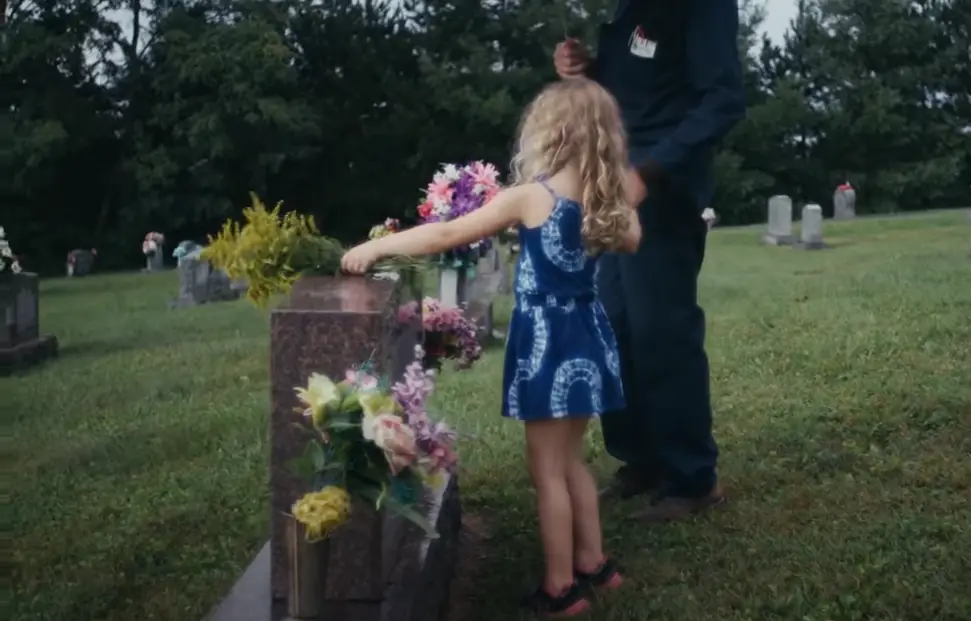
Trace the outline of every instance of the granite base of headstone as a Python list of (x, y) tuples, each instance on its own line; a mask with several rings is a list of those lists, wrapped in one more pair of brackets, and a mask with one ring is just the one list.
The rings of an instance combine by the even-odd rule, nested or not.
[(179, 296), (170, 303), (170, 308), (183, 308), (216, 302), (238, 300), (243, 290), (233, 286), (233, 282), (223, 271), (213, 268), (209, 262), (200, 257), (201, 247), (191, 253), (180, 258), (177, 269), (179, 277)]
[(817, 250), (827, 248), (823, 238), (823, 217), (821, 205), (815, 204), (808, 204), (803, 207), (802, 214), (800, 242), (794, 246), (799, 249), (810, 250)]
[(94, 250), (76, 249), (68, 253), (66, 263), (66, 275), (69, 277), (83, 277), (89, 275), (92, 270), (96, 254)]
[[(352, 521), (335, 533), (327, 561), (323, 568), (323, 578), (319, 595), (317, 621), (440, 621), (446, 611), (459, 555), (462, 515), (458, 481), (453, 477), (442, 487), (430, 493), (421, 507), (429, 520), (435, 526), (439, 536), (436, 540), (425, 537), (410, 523), (378, 512), (370, 505), (355, 503), (352, 509)], [(289, 617), (285, 600), (275, 596), (271, 585), (272, 563), (271, 543), (267, 541), (226, 597), (207, 617), (207, 621), (296, 621)], [(349, 600), (342, 596), (351, 589), (369, 598)], [(367, 582), (370, 588), (366, 589), (354, 582)]]
[(854, 189), (850, 188), (839, 188), (834, 192), (833, 203), (834, 209), (833, 216), (834, 220), (845, 220), (855, 218), (856, 214), (855, 204), (856, 202), (856, 193)]
[(57, 355), (59, 345), (55, 336), (41, 334), (39, 328), (39, 280), (37, 274), (23, 272), (19, 274), (7, 274), (0, 276), (0, 357), (0, 375), (7, 375)]
[(792, 203), (791, 198), (785, 195), (777, 195), (770, 198), (768, 202), (768, 219), (766, 232), (762, 239), (762, 243), (770, 245), (791, 245), (794, 241), (792, 230)]

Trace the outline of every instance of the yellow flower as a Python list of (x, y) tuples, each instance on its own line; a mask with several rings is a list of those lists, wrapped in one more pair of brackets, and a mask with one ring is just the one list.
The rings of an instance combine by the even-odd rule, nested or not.
[(328, 486), (319, 491), (308, 493), (296, 501), (292, 507), (292, 514), (295, 519), (304, 526), (308, 541), (314, 542), (324, 539), (347, 520), (350, 515), (350, 497), (344, 489), (336, 486)]
[(322, 425), (326, 416), (327, 409), (339, 407), (341, 402), (338, 386), (328, 377), (314, 372), (310, 377), (306, 387), (296, 387), (295, 391), (298, 399), (304, 407), (304, 415), (311, 419), (316, 427)]
[(273, 295), (287, 293), (303, 271), (314, 269), (322, 269), (339, 260), (341, 254), (339, 244), (333, 240), (321, 237), (312, 217), (304, 216), (291, 212), (281, 216), (282, 202), (269, 211), (254, 193), (251, 206), (243, 210), (244, 225), (228, 220), (216, 237), (210, 236), (208, 247), (203, 250), (202, 257), (235, 279), (248, 281), (247, 298), (259, 306), (264, 306)]

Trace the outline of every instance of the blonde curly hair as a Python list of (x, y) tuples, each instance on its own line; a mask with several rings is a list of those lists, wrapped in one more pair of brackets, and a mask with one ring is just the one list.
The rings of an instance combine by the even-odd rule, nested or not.
[(584, 78), (574, 78), (556, 82), (546, 87), (528, 107), (521, 122), (517, 150), (511, 165), (514, 184), (518, 185), (534, 182), (539, 176), (553, 176), (569, 165), (575, 165), (580, 177), (583, 214), (582, 233), (585, 245), (590, 252), (619, 250), (622, 233), (627, 230), (632, 212), (626, 191), (626, 178), (628, 163), (625, 135), (617, 103), (609, 93), (594, 81)]

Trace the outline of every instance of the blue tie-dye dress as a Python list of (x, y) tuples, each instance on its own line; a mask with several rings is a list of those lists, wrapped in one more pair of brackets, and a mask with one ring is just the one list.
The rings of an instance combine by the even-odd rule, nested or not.
[(525, 421), (594, 416), (625, 407), (616, 339), (595, 290), (595, 274), (598, 258), (587, 253), (581, 238), (582, 208), (576, 201), (559, 196), (541, 180), (556, 202), (550, 217), (540, 226), (533, 228), (519, 227), (520, 247), (515, 286), (515, 306), (509, 327), (503, 381), (503, 415)]

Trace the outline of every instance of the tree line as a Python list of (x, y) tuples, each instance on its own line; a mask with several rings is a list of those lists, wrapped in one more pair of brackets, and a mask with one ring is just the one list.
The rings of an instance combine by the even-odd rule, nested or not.
[[(607, 0), (8, 0), (0, 40), (0, 218), (15, 249), (36, 271), (60, 270), (69, 249), (97, 247), (101, 268), (128, 267), (140, 260), (140, 241), (147, 231), (164, 231), (172, 247), (183, 239), (202, 241), (228, 217), (238, 217), (251, 192), (313, 216), (324, 233), (352, 242), (385, 217), (413, 218), (421, 189), (441, 163), (483, 159), (505, 166), (518, 119), (526, 102), (553, 76), (552, 47), (568, 33), (594, 45), (597, 26), (612, 10)], [(971, 65), (968, 52), (971, 0), (803, 0), (783, 42), (777, 45), (759, 34), (765, 7), (757, 0), (742, 0), (740, 39), (749, 109), (746, 120), (730, 134), (718, 153), (715, 207), (724, 224), (750, 223), (764, 220), (766, 199), (777, 192), (830, 209), (834, 186), (848, 180), (858, 189), (860, 213), (914, 210), (971, 204)]]

